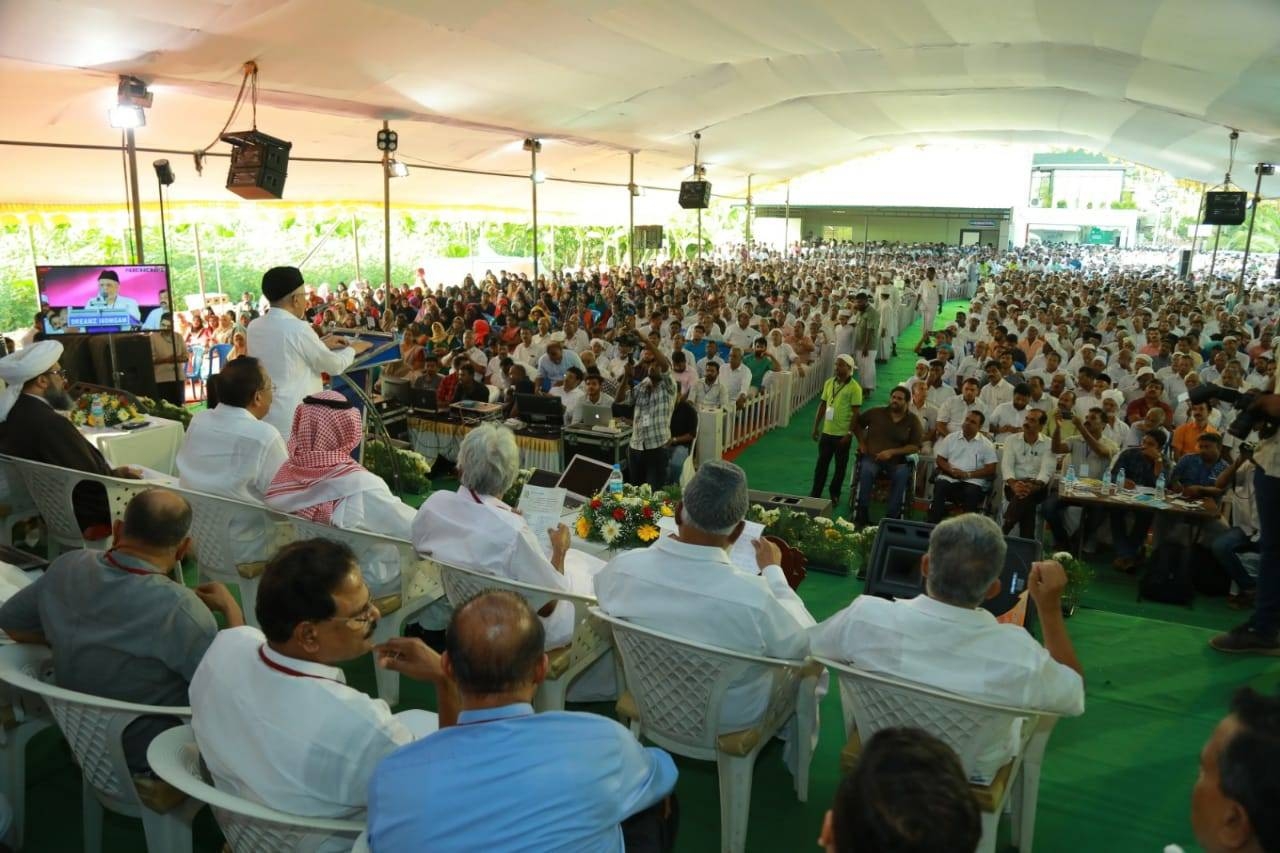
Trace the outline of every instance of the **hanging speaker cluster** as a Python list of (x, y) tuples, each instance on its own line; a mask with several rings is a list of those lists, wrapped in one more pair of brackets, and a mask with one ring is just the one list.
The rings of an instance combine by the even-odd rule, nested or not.
[(255, 130), (224, 133), (220, 139), (232, 146), (231, 163), (226, 186), (229, 191), (243, 198), (254, 200), (282, 198), (292, 143)]
[(711, 199), (711, 184), (704, 180), (681, 182), (679, 196), (679, 205), (685, 209), (707, 209)]

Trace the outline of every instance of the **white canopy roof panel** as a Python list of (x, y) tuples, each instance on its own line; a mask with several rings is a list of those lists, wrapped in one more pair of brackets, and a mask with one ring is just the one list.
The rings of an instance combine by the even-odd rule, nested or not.
[[(377, 159), (373, 135), (384, 116), (398, 129), (403, 160), (527, 175), (523, 136), (547, 140), (539, 164), (550, 176), (627, 183), (628, 151), (636, 151), (639, 183), (673, 187), (688, 174), (694, 130), (703, 132), (703, 158), (717, 192), (744, 196), (748, 172), (759, 187), (870, 153), (907, 145), (959, 142), (1081, 146), (1169, 170), (1179, 176), (1218, 182), (1225, 168), (1227, 128), (1240, 129), (1237, 182), (1248, 182), (1248, 163), (1280, 159), (1280, 3), (1275, 0), (798, 0), (648, 0), (566, 0), (557, 3), (514, 0), (6, 0), (0, 7), (0, 87), (3, 139), (116, 145), (104, 112), (114, 99), (115, 74), (130, 73), (150, 82), (156, 97), (138, 145), (187, 151), (207, 145), (226, 120), (246, 59), (261, 67), (258, 127), (294, 142), (293, 156)], [(112, 203), (123, 198), (118, 156), (6, 149), (0, 160), (0, 202)], [(397, 200), (436, 205), (520, 209), (528, 203), (526, 181), (434, 173), (396, 184)], [(285, 197), (291, 200), (377, 200), (382, 196), (379, 168), (296, 163), (291, 166)], [(539, 205), (566, 210), (604, 209), (625, 217), (626, 190), (550, 184)], [(202, 181), (192, 181), (190, 161), (172, 158), (180, 176), (174, 198), (225, 201), (225, 162), (212, 161)], [(671, 195), (650, 192), (640, 207), (671, 209)], [(249, 126), (247, 110), (232, 129)]]

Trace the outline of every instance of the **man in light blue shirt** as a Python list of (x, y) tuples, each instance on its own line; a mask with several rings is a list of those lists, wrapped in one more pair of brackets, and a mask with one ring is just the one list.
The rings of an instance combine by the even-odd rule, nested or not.
[(678, 775), (671, 757), (661, 749), (643, 747), (622, 725), (599, 715), (569, 712), (534, 713), (530, 702), (547, 673), (542, 622), (523, 599), (509, 592), (491, 591), (479, 594), (455, 610), (447, 632), (447, 650), (440, 664), (460, 692), (462, 709), (455, 727), (436, 732), (391, 754), (377, 767), (369, 787), (368, 831), (372, 851), (430, 850), (434, 852), (487, 850), (518, 851), (624, 851), (631, 829), (670, 831), (668, 799)]

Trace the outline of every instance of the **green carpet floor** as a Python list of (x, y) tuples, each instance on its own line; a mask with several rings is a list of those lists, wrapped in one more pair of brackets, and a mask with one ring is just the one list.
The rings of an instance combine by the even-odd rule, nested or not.
[[(1173, 841), (1195, 850), (1188, 819), (1189, 793), (1196, 777), (1198, 751), (1223, 712), (1232, 690), (1243, 685), (1274, 692), (1280, 665), (1268, 659), (1229, 658), (1210, 651), (1207, 638), (1242, 618), (1217, 600), (1200, 599), (1190, 608), (1135, 602), (1134, 580), (1099, 565), (1097, 578), (1068, 626), (1086, 670), (1087, 710), (1083, 717), (1061, 721), (1050, 742), (1040, 791), (1035, 843), (1041, 853), (1154, 851)], [(766, 852), (811, 850), (839, 777), (839, 751), (844, 742), (838, 694), (834, 689), (823, 701), (821, 735), (812, 770), (808, 803), (798, 803), (776, 742), (761, 754), (755, 773), (748, 850)], [(55, 853), (81, 851), (80, 778), (61, 736), (50, 730), (33, 741), (28, 754), (28, 830), (26, 850)], [(801, 410), (788, 428), (770, 432), (738, 456), (754, 487), (807, 494), (815, 449), (809, 437), (816, 403)], [(679, 759), (682, 820), (678, 850), (700, 853), (719, 849), (718, 787), (714, 764)], [(862, 588), (856, 579), (811, 573), (799, 592), (819, 621), (842, 609)], [(911, 374), (918, 324), (900, 338), (899, 356), (880, 368), (874, 404), (882, 404), (893, 384)], [(145, 849), (140, 822), (107, 814), (103, 850), (134, 853)], [(222, 839), (206, 809), (195, 823), (195, 851), (217, 853)], [(406, 681), (401, 707), (434, 707), (431, 689)], [(345, 667), (351, 685), (373, 693), (372, 666), (367, 660)], [(948, 322), (962, 303), (947, 303), (937, 322)], [(582, 708), (609, 714), (608, 705)]]

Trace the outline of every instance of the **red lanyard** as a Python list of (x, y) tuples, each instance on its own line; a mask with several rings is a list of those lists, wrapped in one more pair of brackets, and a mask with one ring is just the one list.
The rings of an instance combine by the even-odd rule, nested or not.
[(105, 561), (110, 565), (116, 568), (134, 575), (155, 575), (168, 576), (167, 572), (155, 571), (131, 567), (122, 564), (114, 558), (112, 551), (107, 551), (104, 555)]
[(476, 492), (472, 488), (468, 487), (468, 491), (473, 499), (477, 504), (483, 504), (483, 502), (478, 496)]
[(260, 646), (258, 652), (260, 658), (265, 665), (271, 669), (292, 677), (300, 677), (334, 681), (341, 684), (334, 679), (323, 676), (314, 675), (298, 671), (280, 664), (272, 660), (265, 655), (265, 646)]

